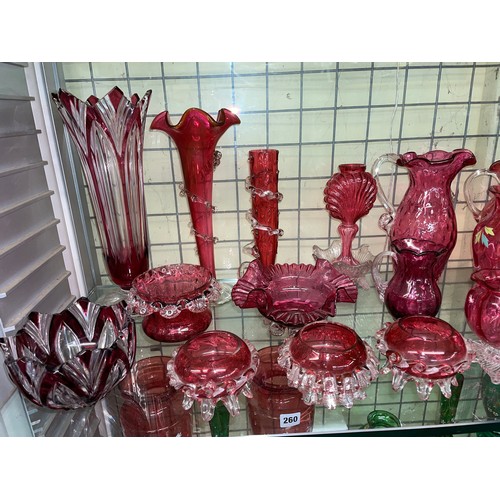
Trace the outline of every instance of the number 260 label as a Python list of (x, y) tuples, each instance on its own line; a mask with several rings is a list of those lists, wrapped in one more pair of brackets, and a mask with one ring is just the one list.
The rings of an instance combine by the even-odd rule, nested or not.
[(294, 426), (299, 424), (300, 422), (300, 416), (301, 416), (300, 412), (296, 412), (298, 413), (286, 414), (281, 414), (280, 417), (280, 427), (282, 428), (286, 428)]

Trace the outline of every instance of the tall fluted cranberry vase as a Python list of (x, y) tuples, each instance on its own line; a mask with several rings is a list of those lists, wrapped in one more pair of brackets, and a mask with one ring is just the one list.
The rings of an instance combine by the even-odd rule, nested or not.
[(128, 101), (119, 87), (115, 87), (101, 99), (91, 95), (85, 103), (63, 89), (51, 95), (79, 154), (93, 209), (96, 219), (107, 271), (112, 281), (124, 289), (129, 289), (134, 278), (149, 268), (149, 245), (144, 194), (143, 169), (143, 149), (144, 127), (151, 94), (149, 89), (141, 100), (136, 93)]
[(185, 111), (177, 125), (173, 125), (170, 120), (168, 111), (162, 112), (155, 117), (151, 125), (151, 130), (161, 130), (171, 137), (177, 147), (180, 157), (184, 182), (180, 192), (187, 197), (191, 216), (192, 230), (195, 236), (198, 253), (201, 266), (208, 269), (216, 278), (214, 248), (214, 241), (212, 215), (215, 210), (212, 201), (214, 169), (217, 163), (215, 150), (217, 143), (221, 137), (230, 126), (241, 123), (239, 117), (225, 108), (219, 110), (216, 120), (203, 110), (196, 108), (191, 108)]

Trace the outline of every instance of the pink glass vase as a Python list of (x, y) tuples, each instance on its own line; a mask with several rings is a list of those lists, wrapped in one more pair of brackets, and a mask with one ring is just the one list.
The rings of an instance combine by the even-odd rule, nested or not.
[(302, 392), (288, 385), (286, 370), (278, 364), (278, 357), (279, 349), (276, 345), (259, 349), (258, 353), (260, 362), (256, 374), (250, 383), (250, 387), (253, 397), (247, 401), (249, 419), (253, 435), (271, 434), (307, 433), (313, 430), (315, 407), (305, 404), (302, 400)]
[(171, 264), (152, 269), (138, 276), (133, 282), (127, 298), (128, 308), (130, 312), (144, 317), (142, 324), (144, 333), (152, 339), (162, 342), (183, 342), (206, 330), (209, 326), (212, 320), (211, 306), (216, 302), (220, 294), (220, 287), (208, 270), (200, 266), (189, 264)]
[(36, 405), (52, 409), (76, 409), (93, 405), (107, 395), (128, 373), (135, 359), (136, 345), (135, 323), (126, 312), (125, 304), (121, 302), (111, 306), (101, 306), (82, 297), (62, 312), (55, 314), (32, 312), (23, 327), (13, 336), (1, 341), (0, 345), (5, 355), (5, 364), (8, 375), (24, 396)]
[(336, 270), (328, 261), (318, 259), (315, 265), (305, 264), (275, 264), (265, 268), (259, 260), (255, 260), (250, 263), (243, 276), (237, 281), (232, 290), (232, 300), (239, 308), (257, 308), (263, 316), (281, 325), (292, 327), (299, 327), (312, 322), (324, 319), (329, 316), (336, 316), (336, 302), (356, 302), (358, 293), (355, 283), (348, 277)]
[(63, 89), (51, 95), (80, 156), (85, 179), (87, 184), (101, 242), (106, 266), (111, 280), (123, 289), (129, 289), (134, 278), (149, 268), (149, 244), (144, 193), (143, 170), (143, 144), (146, 115), (152, 91), (147, 91), (142, 100), (135, 93), (128, 101), (119, 87), (115, 87), (101, 99), (91, 96), (84, 103)]
[(401, 391), (409, 380), (415, 382), (418, 395), (421, 400), (427, 400), (434, 386), (438, 386), (445, 397), (450, 398), (452, 394), (451, 385), (458, 385), (456, 375), (465, 371), (469, 368), (473, 357), (467, 346), (463, 337), (448, 323), (438, 318), (423, 316), (410, 316), (396, 320), (394, 323), (387, 323), (376, 335), (378, 349), (386, 358), (386, 362), (380, 372), (385, 374), (392, 371), (392, 386), (395, 391)]
[(278, 150), (271, 149), (249, 150), (249, 160), (250, 174), (246, 182), (246, 189), (251, 192), (252, 208), (248, 215), (252, 228), (254, 243), (251, 254), (255, 257), (259, 258), (264, 266), (269, 266), (275, 263), (278, 246), (278, 237), (284, 233), (278, 226), (279, 215), (278, 204), (283, 196), (277, 191), (278, 185)]
[[(440, 309), (442, 298), (441, 291), (438, 285), (435, 268), (439, 261), (440, 256), (446, 251), (445, 247), (440, 247), (432, 242), (413, 240), (395, 240), (392, 244), (393, 251), (384, 251), (377, 255), (373, 261), (372, 276), (380, 298), (385, 304), (391, 315), (395, 318), (417, 315), (435, 316)], [(388, 282), (384, 281), (379, 271), (379, 267), (383, 259), (388, 256), (392, 257), (394, 264), (394, 274)]]
[(120, 420), (124, 436), (129, 437), (175, 437), (179, 436), (188, 437), (192, 435), (192, 412), (184, 410), (182, 406), (183, 394), (177, 391), (170, 385), (166, 370), (167, 363), (172, 358), (165, 356), (156, 356), (142, 359), (136, 362), (129, 373), (119, 386), (120, 396)]
[[(464, 149), (457, 149), (450, 152), (438, 150), (431, 151), (421, 155), (411, 152), (400, 155), (392, 154), (385, 155), (376, 160), (373, 166), (372, 171), (378, 185), (378, 196), (387, 211), (379, 220), (380, 227), (387, 232), (391, 242), (396, 241), (411, 241), (416, 240), (433, 242), (437, 246), (446, 248), (446, 251), (441, 254), (434, 268), (436, 280), (440, 277), (456, 243), (457, 235), (457, 223), (451, 195), (451, 183), (458, 173), (467, 166), (474, 165), (477, 160), (471, 151)], [(386, 163), (406, 168), (409, 175), (409, 186), (396, 210), (381, 187), (379, 178), (381, 166)]]
[(324, 321), (314, 323), (304, 326), (296, 335), (285, 340), (279, 349), (278, 363), (286, 370), (289, 385), (298, 389), (303, 395), (304, 402), (308, 405), (322, 405), (329, 409), (333, 409), (340, 405), (350, 409), (356, 400), (366, 399), (365, 389), (378, 377), (378, 361), (371, 347), (359, 337), (354, 330), (342, 324)]
[(490, 215), (495, 209), (496, 203), (494, 198), (485, 203), (482, 209), (478, 207), (474, 199), (474, 193), (473, 186), (475, 179), (483, 177), (488, 177), (496, 184), (500, 184), (500, 159), (491, 165), (488, 169), (477, 170), (466, 179), (464, 186), (464, 192), (466, 203), (474, 218), (478, 222), (482, 219)]
[(489, 191), (493, 198), (486, 206), (473, 232), (472, 239), (472, 247), (473, 265), (475, 270), (486, 269), (500, 269), (500, 183), (491, 187)]
[(213, 234), (212, 213), (216, 210), (212, 203), (214, 169), (218, 161), (215, 149), (218, 141), (227, 129), (231, 126), (240, 123), (240, 119), (232, 112), (224, 108), (219, 111), (216, 121), (204, 111), (197, 108), (190, 108), (184, 112), (179, 122), (175, 125), (171, 124), (168, 111), (162, 112), (155, 117), (151, 125), (151, 130), (161, 130), (171, 137), (177, 147), (180, 157), (184, 182), (180, 192), (187, 197), (191, 217), (192, 231), (196, 239), (196, 244), (201, 266), (209, 270), (214, 278), (216, 277), (214, 250), (214, 243), (216, 239)]
[(359, 261), (354, 258), (352, 252), (352, 244), (359, 228), (356, 223), (359, 219), (368, 214), (375, 202), (377, 193), (377, 187), (376, 182), (371, 173), (367, 172), (365, 164), (341, 164), (338, 171), (328, 181), (324, 190), (324, 200), (328, 211), (331, 217), (341, 222), (337, 229), (342, 242), (340, 256), (335, 260), (354, 266), (359, 265)]
[(181, 346), (173, 351), (172, 358), (167, 365), (167, 371), (170, 378), (170, 383), (176, 390), (180, 390), (184, 393), (183, 406), (187, 411), (197, 400), (200, 404), (201, 413), (203, 421), (210, 421), (214, 415), (216, 406), (220, 401), (233, 417), (238, 415), (240, 411), (238, 396), (240, 392), (249, 398), (253, 397), (248, 383), (256, 373), (259, 361), (257, 352), (253, 345), (230, 332), (215, 330), (205, 332), (191, 339)]

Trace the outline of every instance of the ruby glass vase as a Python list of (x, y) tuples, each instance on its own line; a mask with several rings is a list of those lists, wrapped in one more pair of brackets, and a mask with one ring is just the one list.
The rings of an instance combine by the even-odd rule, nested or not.
[(241, 392), (248, 398), (253, 397), (248, 383), (255, 375), (259, 362), (257, 351), (253, 345), (230, 332), (218, 330), (204, 332), (190, 340), (172, 352), (172, 358), (167, 365), (167, 371), (170, 378), (170, 383), (176, 390), (180, 390), (184, 393), (183, 406), (188, 411), (196, 400), (199, 404), (203, 421), (210, 421), (214, 415), (216, 405), (221, 402), (233, 417), (238, 415), (240, 411), (238, 396)]
[(216, 279), (214, 244), (217, 240), (213, 234), (213, 225), (212, 216), (216, 209), (212, 203), (213, 199), (213, 181), (214, 169), (220, 160), (220, 156), (216, 154), (215, 148), (219, 140), (229, 127), (240, 123), (240, 119), (234, 113), (224, 108), (218, 111), (217, 120), (201, 109), (195, 108), (187, 109), (175, 126), (171, 123), (168, 111), (163, 111), (155, 117), (151, 125), (151, 129), (164, 132), (173, 140), (179, 152), (184, 183), (181, 187), (181, 194), (185, 195), (188, 202), (191, 219), (191, 228), (196, 240), (197, 250), (201, 266), (209, 270)]
[[(436, 281), (440, 276), (455, 246), (457, 237), (457, 222), (452, 200), (451, 183), (462, 169), (476, 163), (476, 158), (471, 151), (464, 149), (457, 149), (450, 152), (435, 150), (419, 155), (414, 152), (410, 152), (400, 155), (392, 154), (384, 155), (375, 161), (371, 171), (377, 181), (379, 198), (387, 211), (379, 220), (380, 227), (388, 234), (391, 244), (395, 241), (412, 241), (416, 240), (433, 242), (437, 246), (446, 249), (439, 257), (434, 269)], [(388, 163), (394, 167), (404, 167), (409, 174), (409, 186), (396, 210), (380, 184), (381, 166)]]
[[(391, 315), (395, 318), (416, 315), (435, 316), (441, 307), (442, 295), (436, 277), (436, 267), (442, 254), (446, 251), (446, 247), (440, 247), (432, 242), (406, 239), (393, 241), (392, 246), (394, 250), (382, 252), (376, 256), (373, 262), (372, 275), (380, 298), (385, 304)], [(394, 274), (388, 282), (383, 279), (379, 269), (380, 264), (386, 256), (391, 256), (394, 263)]]
[(11, 380), (25, 397), (38, 406), (58, 410), (70, 410), (91, 406), (105, 397), (129, 372), (135, 359), (136, 345), (135, 323), (126, 312), (125, 304), (121, 302), (111, 306), (101, 306), (82, 297), (62, 312), (55, 314), (35, 312), (30, 313), (24, 326), (13, 336), (1, 340), (0, 344), (5, 356), (5, 366)]
[(251, 253), (254, 257), (259, 258), (264, 266), (274, 265), (278, 248), (278, 237), (284, 233), (278, 226), (279, 215), (278, 204), (282, 199), (282, 195), (278, 191), (278, 157), (279, 151), (274, 149), (249, 150), (249, 159), (250, 175), (246, 181), (246, 188), (251, 194), (251, 201), (252, 207), (247, 216), (251, 224), (254, 241)]
[(356, 284), (348, 277), (339, 272), (326, 260), (318, 259), (315, 265), (305, 264), (280, 264), (264, 267), (259, 260), (255, 260), (250, 263), (242, 277), (237, 281), (232, 290), (232, 300), (239, 308), (257, 308), (263, 316), (283, 326), (296, 328), (312, 322), (324, 319), (329, 316), (336, 316), (336, 302), (356, 302), (358, 294)]
[(446, 322), (438, 318), (423, 316), (408, 316), (387, 324), (376, 333), (377, 347), (381, 354), (386, 357), (386, 363), (381, 369), (382, 374), (393, 372), (392, 386), (395, 391), (401, 391), (408, 381), (415, 381), (417, 393), (421, 400), (427, 400), (434, 386), (438, 386), (445, 397), (450, 398), (452, 394), (451, 385), (458, 385), (456, 375), (465, 372), (470, 366), (474, 356), (469, 350), (462, 335)]
[(64, 89), (52, 94), (52, 98), (79, 154), (94, 213), (101, 242), (106, 267), (111, 280), (123, 289), (129, 289), (135, 277), (149, 268), (149, 244), (144, 193), (143, 168), (143, 143), (146, 117), (151, 95), (150, 89), (141, 100), (135, 93), (129, 101), (118, 87), (115, 87), (101, 99), (91, 96), (84, 103)]
[(274, 434), (307, 433), (313, 430), (315, 407), (310, 405), (306, 405), (302, 399), (302, 394), (298, 389), (288, 386), (287, 371), (278, 364), (278, 358), (279, 350), (278, 346), (269, 346), (258, 351), (259, 365), (256, 374), (249, 384), (253, 397), (247, 400), (248, 415), (253, 435)]
[(212, 320), (211, 306), (216, 302), (220, 294), (220, 286), (209, 271), (201, 266), (189, 264), (171, 264), (152, 269), (138, 276), (133, 282), (127, 298), (128, 308), (131, 314), (143, 316), (142, 326), (145, 334), (155, 340), (162, 342), (183, 342), (206, 330), (209, 326)]
[(154, 356), (137, 361), (125, 378), (119, 385), (120, 420), (123, 432), (126, 437), (188, 437), (192, 435), (192, 412), (184, 410), (182, 406), (183, 394), (175, 390), (169, 383), (166, 368), (168, 362), (171, 358), (167, 356)]
[(303, 395), (304, 402), (309, 405), (322, 405), (329, 409), (333, 409), (340, 405), (350, 409), (356, 400), (366, 399), (366, 388), (378, 377), (378, 361), (371, 347), (359, 337), (353, 329), (339, 323), (321, 321), (304, 326), (296, 335), (285, 340), (279, 349), (278, 363), (286, 370), (289, 385), (298, 389)]

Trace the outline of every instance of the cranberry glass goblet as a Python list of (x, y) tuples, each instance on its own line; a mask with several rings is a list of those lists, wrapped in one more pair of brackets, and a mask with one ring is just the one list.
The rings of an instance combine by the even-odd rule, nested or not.
[(260, 363), (257, 371), (250, 384), (253, 398), (247, 400), (249, 419), (253, 434), (282, 434), (311, 432), (313, 428), (315, 407), (307, 405), (302, 400), (302, 395), (300, 391), (288, 385), (286, 370), (278, 364), (279, 347), (271, 346), (258, 350)]
[(171, 386), (184, 393), (183, 408), (189, 410), (195, 401), (199, 401), (201, 408), (201, 413), (203, 421), (210, 421), (214, 414), (216, 404), (221, 401), (232, 416), (238, 415), (240, 408), (237, 396), (242, 393), (247, 397), (253, 397), (248, 383), (254, 376), (258, 366), (259, 358), (256, 349), (247, 341), (242, 339), (230, 332), (218, 330), (203, 332), (172, 352), (172, 359), (166, 364)]
[(427, 400), (434, 385), (438, 385), (443, 395), (448, 398), (452, 397), (451, 384), (457, 385), (456, 375), (467, 370), (470, 366), (473, 356), (469, 350), (463, 337), (449, 324), (441, 319), (427, 316), (410, 316), (398, 319), (393, 323), (386, 323), (385, 327), (378, 331), (376, 335), (378, 349), (386, 358), (386, 364), (381, 368), (381, 373), (393, 372), (392, 386), (395, 391), (401, 391), (407, 382), (413, 380), (416, 385), (417, 392), (421, 400)]
[(163, 342), (179, 342), (187, 340), (209, 328), (212, 318), (211, 306), (219, 297), (220, 286), (209, 271), (201, 266), (189, 264), (172, 264), (155, 268), (140, 275), (134, 280), (127, 299), (129, 311), (144, 317), (142, 325), (146, 335), (155, 340)]
[(185, 411), (182, 406), (183, 394), (169, 385), (169, 378), (166, 371), (167, 363), (172, 358), (165, 356), (154, 356), (137, 361), (129, 373), (119, 385), (119, 389), (121, 397), (120, 420), (124, 435), (128, 437), (165, 437), (192, 436), (192, 411)]
[(318, 259), (315, 265), (305, 264), (280, 264), (264, 267), (259, 260), (255, 260), (250, 263), (243, 276), (237, 281), (232, 290), (232, 299), (239, 308), (257, 308), (263, 316), (283, 326), (297, 328), (309, 323), (324, 319), (329, 316), (336, 316), (336, 302), (356, 302), (358, 294), (356, 284), (348, 277), (339, 272), (326, 260)]
[(128, 373), (134, 361), (136, 347), (135, 324), (127, 313), (123, 302), (110, 306), (101, 306), (82, 297), (65, 310), (56, 314), (33, 312), (29, 315), (27, 321), (15, 336), (4, 339), (0, 344), (5, 356), (5, 364), (8, 375), (24, 396), (38, 406), (53, 409), (77, 409), (92, 405), (106, 396)]
[(324, 321), (310, 324), (305, 326), (293, 337), (288, 338), (280, 347), (278, 362), (287, 372), (288, 384), (302, 392), (304, 402), (309, 405), (321, 404), (329, 409), (333, 409), (340, 405), (350, 409), (356, 400), (366, 399), (365, 389), (378, 377), (377, 360), (371, 347), (359, 337), (354, 330), (342, 324)]

